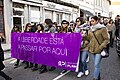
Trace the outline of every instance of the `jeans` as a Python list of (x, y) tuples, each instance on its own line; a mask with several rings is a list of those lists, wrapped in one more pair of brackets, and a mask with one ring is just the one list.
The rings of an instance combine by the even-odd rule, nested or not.
[(101, 54), (92, 54), (92, 56), (94, 63), (94, 78), (97, 79), (98, 79), (98, 77), (100, 73), (100, 65), (101, 61), (102, 57), (101, 59)]
[(81, 51), (80, 54), (79, 67), (79, 72), (83, 72), (87, 70), (88, 70), (88, 65), (86, 61), (88, 55), (88, 51)]

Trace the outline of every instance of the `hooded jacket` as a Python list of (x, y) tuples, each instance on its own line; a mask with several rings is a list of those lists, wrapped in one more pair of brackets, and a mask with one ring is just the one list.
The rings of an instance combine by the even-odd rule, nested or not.
[[(100, 52), (101, 52), (103, 48), (105, 48), (109, 42), (109, 37), (108, 30), (107, 32), (106, 26), (102, 25), (98, 23), (99, 24), (95, 24), (97, 25), (91, 27), (91, 28), (88, 32), (88, 36), (86, 36), (86, 38), (89, 42), (89, 52), (95, 54), (100, 54)], [(93, 34), (94, 31), (95, 36)], [(98, 39), (99, 43), (97, 42)], [(96, 38), (94, 37), (96, 36)], [(97, 40), (95, 39), (97, 38)], [(100, 42), (100, 46), (99, 44)]]

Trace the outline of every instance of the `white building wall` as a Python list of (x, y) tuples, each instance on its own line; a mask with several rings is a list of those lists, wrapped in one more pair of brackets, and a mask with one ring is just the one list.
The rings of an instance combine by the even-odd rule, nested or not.
[[(12, 24), (11, 20), (12, 22), (12, 16), (11, 18), (12, 13), (11, 4), (11, 0), (4, 0), (4, 21), (5, 31), (6, 43), (9, 44), (11, 40), (10, 34), (11, 35)], [(7, 5), (7, 6), (6, 7), (6, 5)]]
[[(71, 20), (74, 20), (75, 21), (76, 18), (80, 16), (80, 9), (83, 9), (89, 11), (92, 13), (95, 14), (96, 11), (97, 13), (101, 13), (102, 16), (107, 16), (108, 17), (109, 14), (109, 2), (107, 0), (63, 0), (64, 2), (68, 2), (68, 3), (74, 4), (74, 5), (79, 6), (80, 9), (77, 9), (72, 7), (68, 7), (68, 6), (60, 5), (60, 4), (51, 3), (46, 1), (46, 3), (44, 3), (44, 1), (42, 2), (43, 3), (43, 5), (39, 3), (41, 3), (41, 0), (28, 0), (28, 1), (34, 1), (34, 2), (37, 2), (38, 4), (35, 3), (32, 3), (32, 2), (28, 2), (24, 0), (4, 0), (4, 24), (5, 24), (5, 34), (6, 34), (6, 41), (8, 43), (10, 42), (10, 33), (11, 33), (11, 30), (13, 26), (13, 14), (12, 13), (13, 13), (12, 2), (22, 3), (22, 4), (25, 4), (25, 7), (24, 7), (24, 17), (23, 18), (24, 20), (23, 20), (24, 27), (26, 23), (31, 22), (31, 14), (30, 11), (31, 11), (31, 6), (37, 6), (40, 10), (38, 14), (39, 14), (38, 16), (39, 16), (39, 20), (42, 23), (44, 22), (45, 19), (45, 9), (47, 5), (46, 3), (49, 3), (55, 5), (55, 9), (46, 8), (49, 10), (53, 11), (53, 20), (55, 22), (56, 21), (56, 14), (57, 12), (62, 13), (62, 20), (66, 19), (66, 17), (70, 16), (69, 19), (71, 21)], [(94, 5), (94, 4), (96, 4)], [(8, 5), (6, 6), (6, 5)], [(95, 1), (95, 2), (94, 2)], [(45, 5), (44, 4), (45, 4)], [(67, 15), (67, 16), (66, 16)]]
[[(102, 13), (100, 14), (105, 17), (109, 17), (109, 2), (106, 0), (77, 0), (76, 3), (76, 4), (79, 3), (80, 9), (83, 9), (89, 11), (95, 15), (96, 11), (98, 16), (98, 13)], [(75, 2), (75, 0), (72, 1)]]
[[(79, 15), (79, 9), (78, 9), (71, 7), (66, 6), (54, 3), (46, 1), (43, 1), (44, 13), (46, 9), (47, 10), (48, 10), (52, 12), (53, 12), (53, 18), (52, 19), (55, 23), (57, 21), (58, 23), (57, 18), (58, 14), (63, 16), (62, 17), (62, 19), (61, 20), (66, 20), (70, 21), (73, 20), (73, 14), (74, 14), (78, 15), (76, 17), (74, 16), (76, 19)], [(61, 22), (60, 20), (59, 24), (61, 23)], [(59, 16), (60, 17), (61, 19), (61, 16)], [(65, 1), (64, 0), (64, 2), (65, 2)], [(44, 19), (45, 21), (45, 18)]]
[(106, 0), (95, 0), (95, 12), (100, 13), (101, 13), (101, 16), (108, 17), (109, 17), (109, 2)]
[(53, 15), (53, 22), (56, 22), (56, 12), (54, 10)]
[(120, 0), (111, 0), (112, 4), (110, 7), (110, 11), (111, 11), (113, 15), (112, 16), (112, 17), (114, 20), (116, 16), (119, 15), (120, 15), (120, 3), (119, 5), (120, 1)]

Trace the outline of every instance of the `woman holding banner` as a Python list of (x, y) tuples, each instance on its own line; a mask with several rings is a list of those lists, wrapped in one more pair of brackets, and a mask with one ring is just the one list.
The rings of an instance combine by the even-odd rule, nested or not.
[(4, 38), (3, 34), (0, 33), (0, 76), (4, 77), (5, 79), (6, 80), (12, 80), (12, 78), (7, 75), (2, 71), (5, 67), (4, 62), (3, 64), (4, 58), (4, 52), (2, 48), (1, 43), (2, 42), (5, 40), (5, 36)]
[[(44, 28), (42, 24), (38, 24), (37, 27), (37, 29), (35, 33), (43, 33), (44, 32)], [(32, 71), (34, 71), (38, 70), (38, 64), (34, 64), (34, 67), (33, 65)], [(42, 68), (43, 67), (39, 68), (42, 69)], [(41, 71), (40, 72), (41, 74)]]
[[(27, 23), (25, 29), (25, 31), (23, 32), (27, 33), (31, 33), (31, 24), (29, 23)], [(33, 67), (33, 63), (26, 61), (26, 67), (25, 65), (24, 69), (31, 68)]]
[[(83, 76), (84, 74), (87, 75), (89, 74), (88, 67), (88, 63), (86, 62), (88, 54), (88, 45), (89, 43), (83, 36), (82, 40), (81, 49), (80, 50), (79, 63), (79, 71), (77, 72), (79, 72), (77, 76), (78, 78)], [(83, 27), (84, 25), (83, 26), (84, 22), (84, 19), (80, 17), (79, 16), (76, 20), (76, 24), (75, 31), (77, 33), (81, 33), (83, 35), (87, 33), (87, 29), (85, 28), (88, 26)]]
[[(44, 29), (44, 31), (42, 31), (42, 32), (45, 32), (45, 33), (55, 33), (56, 31), (55, 27), (53, 27), (53, 23), (51, 19), (45, 19), (45, 22), (44, 22), (44, 28), (43, 29)], [(47, 71), (47, 65), (42, 65), (40, 69), (40, 74), (43, 73)], [(56, 69), (55, 67), (51, 67), (49, 70), (49, 71), (52, 71)], [(42, 26), (41, 26), (41, 29), (42, 29)], [(41, 31), (40, 31), (41, 32)]]
[[(98, 23), (99, 18), (96, 16), (95, 16), (91, 18), (91, 25), (92, 25), (90, 30), (88, 32), (88, 36), (86, 36), (86, 39), (90, 42), (89, 45), (89, 51), (92, 55), (92, 56), (94, 63), (94, 76), (93, 80), (100, 80), (100, 65), (102, 57), (101, 56), (101, 52), (106, 46), (109, 42), (109, 36), (107, 30), (105, 26)], [(98, 44), (100, 43), (100, 45)], [(99, 43), (98, 42), (99, 40)]]
[[(68, 33), (68, 30), (69, 22), (65, 20), (64, 19), (61, 23), (61, 28), (60, 33)], [(63, 74), (67, 72), (66, 68), (65, 70), (64, 68), (63, 71), (59, 74)]]
[[(11, 32), (13, 32), (20, 33), (21, 31), (19, 26), (14, 26)], [(16, 64), (15, 63), (14, 68), (17, 68), (19, 64), (20, 60), (21, 59), (17, 59)]]

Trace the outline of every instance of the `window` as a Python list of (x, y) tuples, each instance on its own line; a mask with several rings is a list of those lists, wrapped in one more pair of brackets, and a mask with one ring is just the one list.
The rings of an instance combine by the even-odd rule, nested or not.
[(0, 6), (3, 6), (3, 0), (0, 0)]
[(3, 20), (3, 12), (4, 11), (0, 10), (0, 32), (3, 32), (4, 31)]
[(36, 22), (39, 23), (40, 21), (40, 8), (38, 7), (31, 6), (31, 21), (32, 23)]
[(45, 19), (48, 18), (52, 20), (53, 20), (53, 12), (51, 11), (46, 10), (45, 13)]
[(17, 3), (13, 3), (13, 15), (16, 16), (24, 16), (24, 5), (22, 4)]
[(3, 8), (3, 2), (4, 1), (0, 0), (0, 32), (4, 32), (4, 21)]
[(70, 14), (65, 14), (65, 19), (68, 21), (70, 21)]
[(13, 7), (18, 8), (24, 9), (24, 4), (17, 3), (13, 3)]
[(56, 20), (58, 23), (59, 25), (61, 23), (62, 19), (62, 13), (56, 13)]

